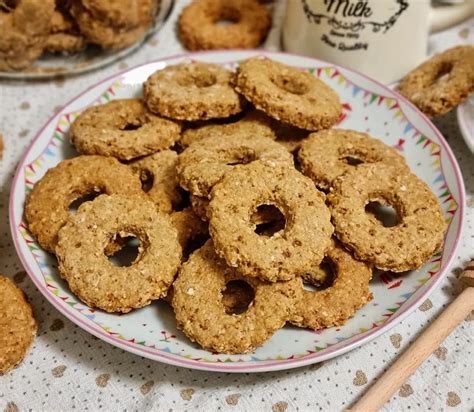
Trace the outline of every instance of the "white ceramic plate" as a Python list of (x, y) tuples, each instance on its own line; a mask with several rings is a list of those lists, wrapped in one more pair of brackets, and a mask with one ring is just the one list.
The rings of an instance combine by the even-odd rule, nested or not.
[(141, 40), (124, 49), (118, 50), (104, 50), (99, 47), (91, 45), (87, 46), (83, 51), (69, 55), (57, 53), (46, 53), (33, 63), (33, 65), (24, 70), (16, 72), (6, 72), (0, 71), (0, 78), (28, 80), (33, 79), (45, 79), (60, 76), (67, 76), (80, 74), (107, 66), (128, 55), (136, 50), (149, 38), (158, 31), (171, 12), (175, 0), (161, 0), (160, 7), (154, 21), (153, 25)]
[(467, 145), (472, 153), (474, 153), (474, 94), (471, 94), (467, 100), (462, 104), (458, 106), (457, 110), (457, 114), (458, 124), (462, 135)]
[[(19, 163), (12, 187), (10, 209), (11, 230), (17, 251), (27, 271), (39, 289), (52, 304), (66, 316), (85, 330), (114, 345), (136, 354), (163, 362), (197, 369), (233, 372), (248, 372), (286, 369), (314, 363), (342, 354), (363, 344), (391, 328), (405, 317), (424, 300), (443, 277), (454, 255), (460, 237), (463, 221), (464, 187), (457, 163), (448, 145), (429, 120), (407, 101), (388, 88), (358, 73), (311, 58), (280, 53), (268, 53), (257, 51), (237, 51), (188, 54), (149, 63), (120, 73), (89, 88), (68, 103), (43, 126)], [(444, 250), (435, 256), (420, 270), (397, 275), (386, 273), (375, 276), (370, 286), (375, 298), (343, 326), (317, 331), (286, 327), (276, 333), (271, 340), (253, 353), (245, 355), (221, 355), (202, 350), (178, 331), (172, 311), (165, 302), (156, 302), (145, 308), (120, 316), (91, 309), (79, 301), (58, 276), (55, 259), (39, 248), (26, 229), (23, 219), (24, 202), (29, 191), (47, 170), (66, 158), (75, 155), (68, 138), (68, 130), (76, 115), (90, 105), (103, 103), (112, 99), (141, 96), (143, 81), (155, 71), (183, 61), (195, 60), (218, 63), (234, 69), (240, 60), (258, 54), (264, 54), (273, 59), (303, 68), (330, 85), (338, 92), (344, 105), (344, 115), (340, 126), (370, 133), (399, 150), (419, 177), (426, 181), (439, 199), (449, 224)]]

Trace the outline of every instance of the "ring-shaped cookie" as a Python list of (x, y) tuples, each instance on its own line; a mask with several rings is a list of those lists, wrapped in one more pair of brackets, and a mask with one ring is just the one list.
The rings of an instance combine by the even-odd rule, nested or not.
[(342, 112), (342, 107), (338, 96), (333, 89), (320, 80), (309, 73), (288, 65), (265, 58), (254, 57), (242, 62), (238, 69), (236, 79), (236, 90), (241, 93), (257, 108), (276, 119), (302, 129), (309, 130), (317, 130), (329, 128), (337, 122)]
[[(141, 198), (116, 195), (101, 195), (93, 201), (82, 204), (77, 211), (59, 231), (56, 251), (58, 259), (60, 275), (67, 281), (71, 291), (89, 306), (99, 308), (109, 312), (126, 312), (147, 305), (153, 300), (163, 297), (172, 283), (181, 261), (181, 248), (178, 242), (177, 230), (173, 227), (168, 215), (159, 213), (152, 201)], [(104, 252), (106, 247), (118, 235), (122, 237), (135, 236), (140, 242), (137, 258), (127, 267), (116, 266), (109, 260)]]
[(444, 114), (463, 101), (474, 88), (474, 46), (468, 45), (451, 48), (434, 56), (416, 68), (402, 79), (398, 87), (398, 91), (412, 102), (422, 111), (429, 116), (435, 116)]
[(37, 325), (33, 315), (32, 309), (23, 291), (16, 286), (10, 279), (0, 275), (0, 312), (1, 316), (0, 323), (0, 376), (14, 368), (23, 360), (32, 344), (37, 332)]
[[(446, 229), (446, 223), (437, 198), (425, 183), (412, 173), (393, 166), (381, 163), (362, 164), (336, 179), (328, 198), (336, 235), (343, 245), (354, 253), (356, 257), (380, 269), (398, 272), (418, 269), (441, 247)], [(398, 224), (391, 227), (384, 227), (373, 214), (367, 213), (365, 208), (371, 202), (376, 202), (393, 207), (397, 213)]]
[[(210, 240), (200, 249), (192, 254), (189, 259), (182, 267), (173, 287), (174, 292), (172, 303), (178, 326), (191, 340), (196, 342), (205, 349), (221, 353), (248, 353), (265, 342), (293, 316), (294, 304), (298, 299), (300, 290), (298, 279), (287, 282), (267, 283), (255, 278), (244, 278), (227, 265), (214, 251), (212, 242)], [(244, 280), (254, 289), (254, 298), (245, 312), (240, 314), (228, 314), (224, 305), (222, 293), (228, 282), (235, 280)]]
[(234, 74), (226, 69), (216, 64), (195, 62), (173, 65), (157, 71), (148, 78), (143, 85), (143, 90), (146, 103), (152, 112), (173, 119), (193, 121), (227, 117), (242, 111), (245, 101), (237, 94), (232, 85)]
[(71, 141), (78, 151), (83, 154), (110, 156), (123, 160), (129, 160), (137, 157), (151, 154), (161, 150), (168, 149), (173, 143), (179, 139), (181, 127), (179, 123), (155, 115), (148, 111), (141, 99), (118, 99), (105, 104), (91, 107), (87, 109), (77, 117), (71, 128)]
[[(324, 202), (324, 195), (316, 190), (311, 180), (292, 168), (260, 161), (236, 168), (224, 176), (220, 182), (213, 189), (208, 212), (210, 231), (217, 253), (224, 258), (229, 265), (236, 268), (241, 273), (250, 277), (256, 277), (273, 282), (281, 280), (288, 280), (303, 274), (320, 263), (329, 244), (333, 229), (330, 220), (330, 212)], [(264, 205), (274, 205), (285, 216), (285, 227), (271, 236), (260, 235), (255, 232), (256, 224), (251, 219), (258, 207)]]
[(142, 185), (150, 198), (156, 205), (158, 210), (165, 213), (170, 213), (178, 207), (183, 200), (182, 193), (179, 186), (176, 168), (178, 154), (171, 150), (164, 150), (132, 162), (129, 164), (132, 169), (139, 173)]
[[(6, 2), (2, 0), (0, 10), (0, 70), (5, 71), (21, 70), (27, 67), (42, 54), (49, 31), (50, 33), (51, 21), (55, 7), (55, 0), (21, 0), (14, 2)], [(13, 8), (9, 9), (9, 4), (13, 4)]]
[(43, 178), (35, 184), (32, 191), (26, 200), (25, 215), (29, 230), (45, 250), (54, 253), (59, 229), (65, 224), (69, 216), (69, 206), (77, 199), (83, 196), (96, 193), (115, 194), (121, 194), (126, 196), (143, 195), (140, 181), (137, 175), (127, 166), (122, 164), (116, 159), (99, 156), (80, 156), (75, 158), (64, 160), (55, 167), (48, 170)]
[(263, 137), (256, 139), (250, 135), (243, 135), (230, 139), (217, 140), (212, 135), (191, 145), (179, 155), (177, 168), (180, 184), (184, 188), (196, 196), (203, 197), (208, 197), (213, 186), (229, 171), (239, 164), (247, 164), (259, 160), (287, 166), (293, 166), (293, 158), (283, 147), (269, 138)]
[(334, 279), (332, 285), (325, 289), (313, 291), (306, 290), (302, 287), (302, 298), (296, 305), (296, 315), (290, 322), (301, 327), (317, 329), (344, 324), (346, 320), (353, 316), (356, 311), (373, 298), (369, 288), (369, 282), (372, 276), (372, 269), (363, 262), (354, 259), (352, 255), (341, 246), (335, 243), (326, 253), (324, 259), (330, 266), (334, 274)]
[(273, 119), (270, 118), (261, 111), (251, 110), (240, 119), (234, 122), (221, 124), (215, 122), (208, 124), (201, 125), (184, 130), (179, 141), (179, 145), (184, 149), (196, 141), (200, 141), (209, 136), (213, 136), (217, 139), (229, 139), (243, 135), (241, 134), (251, 135), (257, 138), (263, 136), (274, 140), (276, 138), (275, 133), (272, 128)]
[[(268, 8), (254, 0), (239, 0), (235, 1), (221, 0), (198, 0), (193, 2), (182, 11), (179, 20), (179, 31), (180, 37), (186, 47), (190, 50), (228, 49), (237, 48), (256, 48), (265, 38), (271, 26), (271, 14)], [(224, 19), (232, 23), (224, 26), (217, 24)]]
[(370, 163), (383, 162), (397, 166), (408, 171), (404, 158), (396, 150), (377, 139), (371, 137), (367, 134), (345, 129), (330, 129), (311, 134), (302, 144), (298, 154), (298, 159), (302, 173), (311, 178), (318, 187), (325, 190), (329, 189), (333, 180), (360, 163)]

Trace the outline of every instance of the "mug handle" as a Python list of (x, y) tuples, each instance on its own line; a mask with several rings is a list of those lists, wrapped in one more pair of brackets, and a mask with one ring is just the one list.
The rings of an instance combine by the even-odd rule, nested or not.
[(435, 7), (431, 7), (429, 17), (429, 24), (431, 33), (443, 30), (460, 22), (474, 16), (474, 1), (470, 0), (466, 0), (461, 4), (454, 4)]

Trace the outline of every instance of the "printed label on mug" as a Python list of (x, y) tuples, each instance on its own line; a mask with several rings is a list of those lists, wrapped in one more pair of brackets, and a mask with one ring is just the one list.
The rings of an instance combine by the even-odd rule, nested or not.
[(313, 9), (307, 0), (301, 0), (303, 7), (304, 13), (309, 23), (325, 26), (320, 38), (323, 43), (332, 48), (347, 52), (358, 50), (366, 50), (370, 47), (370, 43), (364, 39), (364, 34), (368, 31), (382, 36), (396, 24), (400, 16), (408, 9), (409, 5), (408, 0), (390, 0), (389, 4), (385, 1), (384, 7), (377, 7), (376, 0), (321, 0), (322, 4), (317, 11)]

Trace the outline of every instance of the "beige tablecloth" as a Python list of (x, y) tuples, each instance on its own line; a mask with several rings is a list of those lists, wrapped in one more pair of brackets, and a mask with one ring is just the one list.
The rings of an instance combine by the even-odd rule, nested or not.
[[(120, 70), (160, 57), (183, 52), (175, 32), (176, 21), (184, 2), (178, 1), (178, 5), (162, 30), (136, 53), (105, 69), (77, 77), (49, 82), (26, 82), (0, 81), (0, 130), (5, 139), (6, 151), (0, 165), (0, 272), (12, 278), (30, 297), (39, 325), (39, 333), (31, 352), (19, 368), (0, 378), (0, 411), (51, 410), (263, 410), (282, 411), (305, 410), (338, 411), (351, 404), (368, 386), (456, 295), (456, 277), (465, 263), (474, 256), (474, 156), (470, 154), (460, 135), (454, 112), (435, 122), (452, 147), (464, 175), (468, 199), (466, 226), (462, 241), (450, 272), (439, 288), (408, 318), (390, 331), (360, 348), (340, 357), (317, 365), (282, 372), (251, 374), (232, 374), (199, 372), (157, 363), (125, 352), (99, 340), (82, 330), (55, 310), (37, 290), (24, 271), (15, 253), (8, 227), (8, 208), (10, 184), (18, 160), (36, 132), (59, 107), (90, 85)], [(474, 410), (473, 318), (472, 314), (436, 351), (404, 385), (386, 406), (386, 410)], [(439, 51), (456, 44), (474, 42), (474, 18), (460, 25), (430, 38), (430, 52)]]

